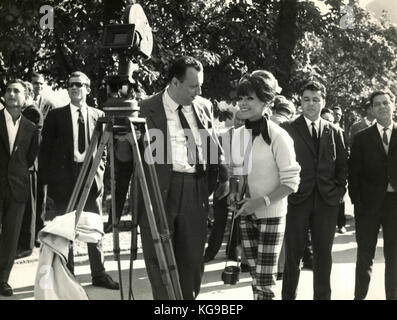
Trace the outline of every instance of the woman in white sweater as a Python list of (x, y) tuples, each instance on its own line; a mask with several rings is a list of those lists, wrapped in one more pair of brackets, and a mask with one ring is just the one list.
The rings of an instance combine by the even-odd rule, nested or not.
[[(298, 190), (300, 167), (295, 158), (294, 144), (287, 132), (276, 124), (268, 120), (267, 113), (277, 93), (277, 81), (271, 73), (264, 72), (249, 74), (240, 79), (237, 90), (239, 110), (236, 116), (245, 121), (245, 125), (235, 131), (232, 140), (232, 159), (234, 175), (241, 176), (246, 183), (244, 198), (237, 204), (241, 206), (236, 215), (241, 215), (241, 232), (243, 249), (248, 262), (253, 280), (252, 284), (254, 299), (273, 299), (277, 273), (277, 264), (283, 241), (287, 209), (287, 196)], [(231, 202), (238, 200), (238, 195), (232, 194), (228, 197)]]

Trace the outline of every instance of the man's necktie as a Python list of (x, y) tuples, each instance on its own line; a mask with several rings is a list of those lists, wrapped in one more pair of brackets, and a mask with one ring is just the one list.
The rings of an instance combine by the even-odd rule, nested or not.
[(78, 149), (80, 153), (84, 153), (85, 149), (85, 124), (81, 109), (78, 109), (79, 114), (78, 119)]
[(178, 113), (181, 125), (184, 130), (185, 135), (187, 143), (187, 154), (188, 162), (191, 166), (196, 165), (196, 169), (197, 173), (201, 173), (205, 170), (203, 170), (203, 165), (199, 163), (199, 154), (198, 149), (190, 126), (182, 111), (182, 105), (178, 105)]
[(318, 134), (316, 129), (315, 124), (314, 122), (311, 123), (312, 129), (312, 138), (315, 149), (317, 154), (318, 154), (319, 150), (319, 139)]
[(388, 139), (387, 134), (386, 132), (388, 128), (383, 128), (383, 135), (382, 139), (384, 144), (387, 145), (388, 145)]

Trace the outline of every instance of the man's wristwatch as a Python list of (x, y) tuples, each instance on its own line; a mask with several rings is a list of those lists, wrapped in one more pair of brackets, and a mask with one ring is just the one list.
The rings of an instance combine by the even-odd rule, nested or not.
[(266, 194), (263, 198), (265, 202), (266, 206), (270, 206), (271, 202), (270, 203), (270, 199)]

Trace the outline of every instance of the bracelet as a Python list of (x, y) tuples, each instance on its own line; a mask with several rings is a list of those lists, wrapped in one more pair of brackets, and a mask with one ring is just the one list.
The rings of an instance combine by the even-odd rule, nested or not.
[(265, 202), (266, 206), (270, 206), (271, 202), (269, 197), (268, 197), (266, 194), (263, 198)]

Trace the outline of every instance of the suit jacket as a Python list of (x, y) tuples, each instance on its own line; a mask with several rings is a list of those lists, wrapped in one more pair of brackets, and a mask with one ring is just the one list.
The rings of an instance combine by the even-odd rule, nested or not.
[(280, 124), (290, 135), (294, 141), (296, 155), (296, 159), (301, 167), (299, 188), (297, 192), (289, 196), (289, 202), (293, 204), (297, 204), (308, 198), (312, 193), (315, 187), (317, 187), (325, 203), (329, 205), (337, 205), (344, 194), (346, 190), (347, 170), (347, 151), (341, 130), (331, 123), (323, 119), (320, 119), (320, 131), (321, 135), (318, 157), (316, 154), (312, 138), (303, 115), (293, 121)]
[[(163, 150), (156, 150), (164, 153), (163, 164), (156, 164), (155, 166), (162, 196), (164, 202), (167, 200), (172, 171), (172, 155), (168, 129), (166, 115), (162, 99), (163, 91), (145, 100), (140, 102), (141, 112), (140, 116), (146, 118), (148, 129), (158, 129), (162, 134), (165, 140), (158, 147)], [(210, 163), (209, 159), (211, 155), (213, 161), (214, 152), (219, 157), (209, 165), (208, 172), (208, 185), (209, 193), (213, 192), (218, 182), (223, 182), (227, 180), (227, 169), (223, 164), (219, 165), (219, 163), (223, 163), (223, 151), (215, 132), (212, 128), (213, 118), (210, 107), (211, 103), (207, 100), (200, 97), (196, 97), (192, 104), (196, 115), (196, 118), (199, 129), (205, 129), (207, 136), (207, 163)], [(153, 143), (152, 150), (153, 152)]]
[(362, 204), (369, 208), (379, 208), (384, 198), (389, 182), (397, 191), (397, 124), (394, 123), (390, 141), (388, 155), (386, 153), (376, 124), (357, 133), (354, 140), (349, 161), (349, 194), (351, 199), (354, 204)]
[(0, 198), (4, 198), (8, 184), (12, 197), (18, 202), (27, 202), (30, 192), (29, 167), (31, 167), (36, 157), (39, 146), (39, 132), (37, 126), (21, 115), (20, 123), (13, 149), (10, 155), (10, 150), (7, 128), (5, 119), (4, 110), (0, 110)]
[(366, 119), (363, 119), (351, 125), (349, 139), (350, 147), (353, 143), (354, 139), (354, 137), (356, 134), (364, 129), (368, 128), (369, 126), (365, 120)]
[[(74, 188), (73, 167), (74, 157), (73, 130), (70, 105), (64, 107), (55, 109), (49, 112), (44, 124), (42, 132), (42, 142), (39, 154), (39, 173), (44, 185), (48, 184), (48, 196), (56, 201), (68, 202)], [(97, 120), (105, 114), (102, 111), (88, 106), (88, 130), (89, 142), (94, 131)], [(104, 154), (94, 179), (98, 192), (101, 193), (103, 184), (103, 176), (105, 168), (104, 159), (106, 159), (106, 154)]]

